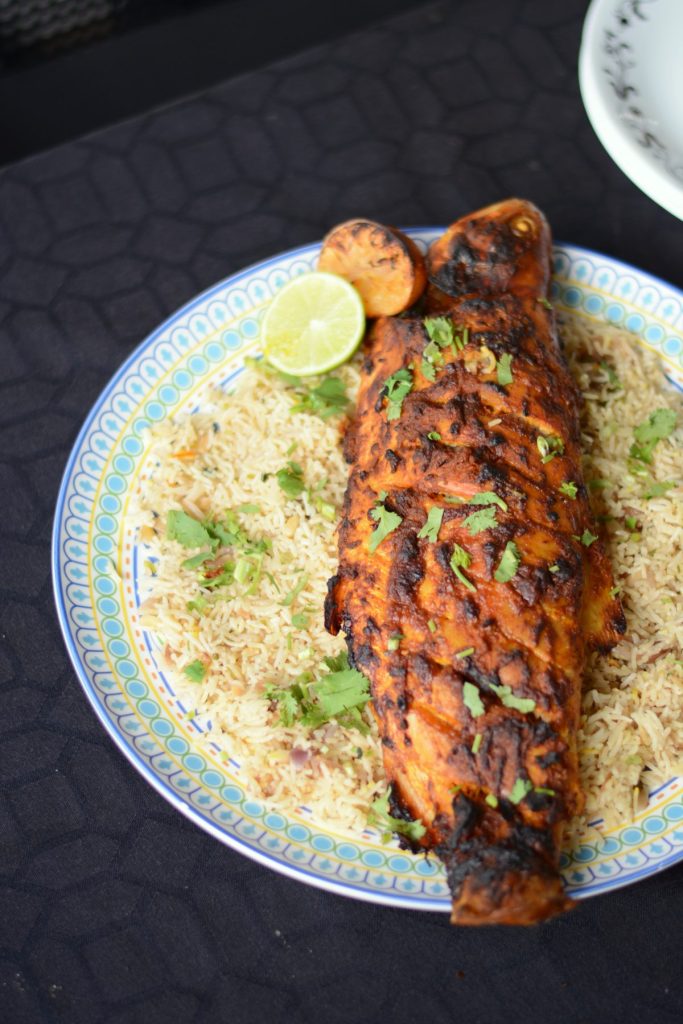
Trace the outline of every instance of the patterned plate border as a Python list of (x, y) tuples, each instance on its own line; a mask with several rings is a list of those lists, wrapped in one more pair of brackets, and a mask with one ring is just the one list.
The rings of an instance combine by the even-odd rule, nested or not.
[[(219, 758), (219, 748), (201, 735), (211, 726), (190, 717), (157, 664), (153, 643), (136, 621), (138, 547), (125, 515), (135, 482), (145, 463), (145, 429), (167, 416), (196, 407), (209, 384), (226, 384), (241, 372), (244, 355), (257, 347), (260, 313), (273, 293), (292, 277), (314, 267), (319, 245), (309, 245), (254, 265), (214, 286), (181, 309), (142, 343), (112, 378), (86, 419), (65, 468), (54, 520), (52, 557), (55, 598), (62, 631), (79, 680), (96, 713), (116, 744), (155, 789), (191, 820), (223, 842), (272, 869), (321, 888), (358, 899), (414, 909), (448, 911), (449, 899), (442, 868), (431, 858), (407, 856), (395, 846), (383, 846), (372, 828), (355, 837), (338, 833), (314, 823), (306, 809), (289, 818), (249, 797), (240, 781), (239, 763)], [(554, 252), (553, 300), (557, 306), (596, 321), (624, 325), (660, 357), (672, 382), (683, 389), (683, 295), (671, 286), (628, 265), (581, 248), (559, 244)], [(683, 779), (672, 779), (651, 795), (649, 805), (633, 822), (605, 833), (599, 844), (585, 844), (563, 855), (562, 867), (568, 891), (578, 898), (625, 885), (683, 859)], [(408, 231), (423, 248), (443, 229), (419, 228)]]

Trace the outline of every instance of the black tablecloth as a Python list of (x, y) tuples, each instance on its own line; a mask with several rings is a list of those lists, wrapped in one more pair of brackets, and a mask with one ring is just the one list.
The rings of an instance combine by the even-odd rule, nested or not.
[(444, 916), (381, 908), (318, 892), (255, 865), (190, 825), (143, 782), (104, 734), (79, 688), (64, 649), (53, 609), (49, 571), (49, 538), (55, 498), (65, 459), (85, 413), (117, 365), (158, 322), (196, 292), (251, 261), (318, 237), (335, 221), (361, 214), (394, 224), (439, 224), (511, 192), (529, 197), (545, 208), (557, 237), (611, 253), (682, 285), (681, 225), (633, 187), (602, 150), (583, 114), (575, 65), (585, 4), (578, 0), (485, 1), (419, 8), (413, 13), (12, 167), (0, 176), (1, 447), (0, 452), (2, 575), (0, 802), (0, 1020), (136, 1024), (324, 1022), (347, 1024), (422, 1022), (680, 1022), (683, 1009), (680, 951), (683, 867), (582, 905), (563, 919), (531, 930), (453, 930)]

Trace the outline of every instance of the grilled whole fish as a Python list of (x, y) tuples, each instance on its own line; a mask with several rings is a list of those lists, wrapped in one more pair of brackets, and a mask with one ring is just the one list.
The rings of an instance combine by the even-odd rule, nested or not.
[(394, 817), (420, 820), (427, 830), (416, 846), (435, 851), (445, 865), (453, 899), (452, 922), (462, 924), (530, 924), (570, 907), (558, 870), (563, 825), (582, 807), (576, 743), (584, 662), (588, 648), (609, 649), (625, 630), (625, 621), (582, 477), (578, 392), (562, 356), (549, 297), (551, 240), (545, 217), (528, 202), (508, 200), (459, 220), (431, 248), (428, 259), (429, 285), (420, 314), (378, 319), (366, 340), (357, 414), (345, 437), (345, 453), (351, 468), (339, 532), (339, 570), (328, 586), (326, 628), (345, 632), (351, 662), (369, 677)]

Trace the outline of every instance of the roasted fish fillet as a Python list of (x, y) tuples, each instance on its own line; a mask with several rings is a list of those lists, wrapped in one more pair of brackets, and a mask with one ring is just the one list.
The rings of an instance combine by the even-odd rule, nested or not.
[(578, 393), (561, 353), (549, 293), (552, 239), (544, 216), (530, 203), (510, 199), (459, 220), (431, 248), (428, 259), (429, 287), (418, 312), (377, 320), (366, 341), (357, 414), (345, 437), (345, 453), (351, 468), (339, 532), (339, 569), (328, 585), (326, 628), (345, 632), (351, 662), (369, 678), (395, 818), (420, 820), (426, 829), (417, 846), (435, 852), (445, 865), (452, 894), (452, 922), (460, 924), (531, 924), (570, 907), (557, 869), (564, 822), (582, 808), (576, 742), (584, 661), (589, 648), (608, 650), (625, 630), (625, 621), (582, 477)]

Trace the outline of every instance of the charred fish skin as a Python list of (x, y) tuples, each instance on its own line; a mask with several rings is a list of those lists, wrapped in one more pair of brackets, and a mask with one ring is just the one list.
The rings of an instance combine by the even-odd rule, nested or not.
[[(585, 650), (610, 647), (624, 630), (624, 619), (582, 478), (577, 391), (562, 357), (549, 298), (551, 238), (544, 216), (530, 203), (511, 199), (461, 219), (432, 245), (427, 262), (430, 283), (420, 315), (378, 319), (367, 339), (357, 413), (344, 442), (350, 473), (339, 530), (339, 570), (330, 585), (326, 607), (327, 628), (345, 632), (351, 656), (369, 678), (393, 802), (403, 815), (421, 820), (427, 830), (420, 844), (443, 859), (453, 895), (453, 922), (527, 924), (550, 917), (569, 906), (557, 868), (563, 825), (582, 806), (576, 745)], [(428, 320), (439, 315), (458, 343), (441, 347), (430, 364)]]

